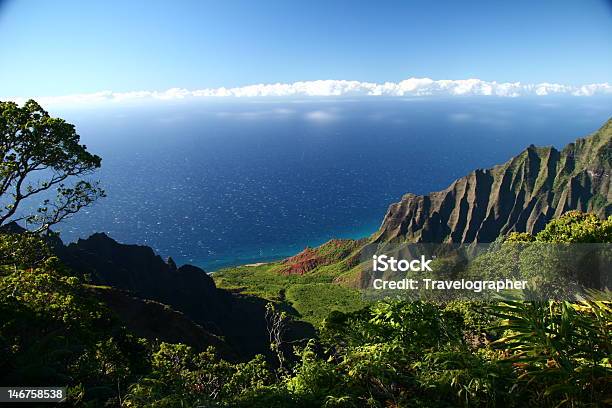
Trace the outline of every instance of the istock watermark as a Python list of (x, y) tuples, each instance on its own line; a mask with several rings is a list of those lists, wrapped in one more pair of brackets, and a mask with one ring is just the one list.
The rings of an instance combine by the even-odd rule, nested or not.
[(389, 270), (397, 272), (400, 271), (404, 272), (407, 271), (432, 271), (430, 264), (434, 259), (426, 259), (423, 254), (420, 259), (405, 260), (407, 259), (396, 259), (392, 256), (382, 255), (373, 255), (373, 271), (379, 271), (383, 272)]
[(359, 268), (362, 293), (369, 298), (394, 297), (422, 298), (447, 300), (459, 298), (482, 299), (510, 295), (528, 300), (559, 299), (573, 300), (579, 298), (591, 289), (604, 290), (612, 287), (612, 244), (569, 244), (497, 242), (492, 244), (402, 244), (376, 243), (367, 245), (361, 252)]
[(373, 281), (373, 289), (380, 290), (417, 290), (422, 287), (427, 290), (468, 290), (477, 293), (487, 290), (498, 292), (509, 290), (523, 290), (528, 289), (528, 280), (512, 280), (508, 279), (495, 281), (491, 280), (468, 280), (464, 279), (458, 280), (438, 280), (426, 278), (418, 280), (405, 278), (400, 280), (386, 280), (378, 278)]

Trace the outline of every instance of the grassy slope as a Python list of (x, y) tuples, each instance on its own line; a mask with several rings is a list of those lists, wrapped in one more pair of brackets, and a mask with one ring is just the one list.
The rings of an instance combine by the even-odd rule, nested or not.
[[(338, 250), (337, 244), (333, 251), (327, 243), (320, 247), (310, 251), (322, 264), (301, 275), (285, 273), (289, 266), (293, 266), (296, 261), (291, 258), (287, 260), (255, 266), (240, 266), (221, 270), (212, 275), (218, 287), (238, 291), (242, 293), (255, 295), (273, 301), (286, 304), (293, 310), (296, 318), (309, 322), (316, 326), (333, 310), (346, 312), (356, 310), (364, 306), (365, 302), (357, 290), (343, 285), (333, 284), (338, 277), (347, 271), (347, 267), (342, 263), (347, 251)], [(342, 241), (343, 249), (351, 249), (358, 246), (357, 241)]]

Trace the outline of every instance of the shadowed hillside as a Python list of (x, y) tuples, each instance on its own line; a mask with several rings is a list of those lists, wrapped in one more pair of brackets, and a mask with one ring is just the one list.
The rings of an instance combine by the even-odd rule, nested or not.
[[(96, 234), (87, 239), (65, 246), (60, 242), (56, 243), (55, 250), (65, 264), (73, 270), (84, 275), (95, 285), (102, 285), (124, 290), (141, 299), (148, 299), (165, 304), (182, 313), (210, 334), (208, 340), (220, 335), (240, 358), (249, 358), (257, 354), (270, 355), (269, 338), (265, 317), (267, 301), (256, 297), (237, 294), (217, 288), (212, 278), (202, 269), (189, 265), (178, 267), (172, 261), (166, 262), (149, 247), (121, 244), (103, 234)], [(98, 296), (130, 324), (134, 323), (132, 307), (142, 308), (145, 313), (139, 317), (151, 315), (153, 322), (160, 318), (151, 314), (152, 304), (117, 292), (98, 291)], [(288, 329), (288, 338), (293, 341), (312, 336), (314, 332), (309, 325), (302, 322), (295, 322)], [(153, 330), (151, 326), (141, 322), (139, 329), (145, 332)], [(187, 338), (194, 334), (202, 338), (202, 334), (197, 328), (189, 327), (191, 333)]]

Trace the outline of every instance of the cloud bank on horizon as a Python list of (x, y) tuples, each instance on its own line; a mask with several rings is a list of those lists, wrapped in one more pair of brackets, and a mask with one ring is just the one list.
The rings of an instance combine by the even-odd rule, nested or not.
[[(607, 94), (612, 95), (612, 84), (606, 82), (581, 85), (566, 85), (554, 83), (546, 83), (530, 84), (518, 82), (506, 82), (486, 81), (479, 79), (449, 80), (435, 80), (428, 78), (411, 78), (398, 82), (389, 82), (379, 83), (348, 80), (324, 80), (302, 81), (290, 83), (258, 84), (229, 88), (223, 87), (192, 90), (181, 88), (173, 88), (163, 91), (142, 91), (120, 92), (107, 91), (59, 96), (33, 97), (43, 105), (74, 105), (110, 102), (118, 103), (122, 102), (156, 100), (160, 101), (202, 98), (256, 98), (275, 97), (279, 98), (290, 97), (340, 97), (345, 96), (356, 97), (363, 96), (373, 97), (378, 96), (401, 97), (450, 96), (488, 96), (507, 97), (560, 95), (589, 96)], [(10, 97), (6, 99), (20, 103), (25, 102), (29, 97)]]

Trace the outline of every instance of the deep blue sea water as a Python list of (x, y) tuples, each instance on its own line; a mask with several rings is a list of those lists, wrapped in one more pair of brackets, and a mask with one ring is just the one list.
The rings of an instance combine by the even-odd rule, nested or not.
[(193, 263), (211, 271), (229, 265), (272, 259), (292, 254), (335, 237), (363, 237), (377, 229), (388, 206), (407, 192), (424, 193), (445, 188), (449, 183), (476, 168), (485, 168), (505, 161), (530, 144), (561, 146), (596, 129), (612, 115), (612, 97), (479, 98), (389, 99), (256, 100), (191, 102), (185, 101), (129, 106), (52, 111), (75, 124), (89, 150), (103, 156), (103, 169), (96, 175), (104, 184), (108, 197), (59, 227), (63, 239), (69, 242), (102, 230), (121, 242), (151, 245), (163, 257), (170, 255), (179, 263)]

